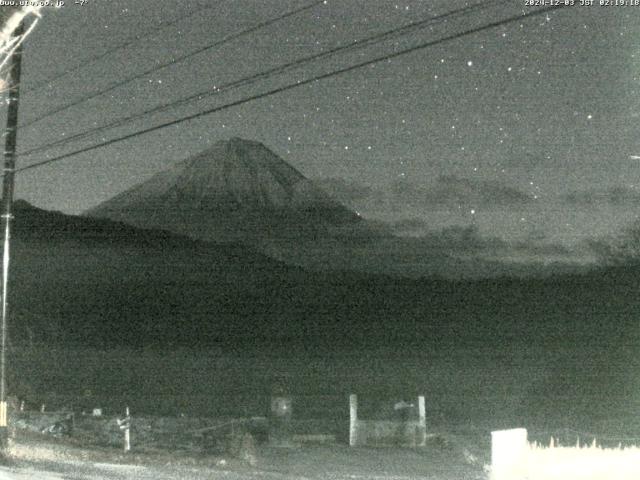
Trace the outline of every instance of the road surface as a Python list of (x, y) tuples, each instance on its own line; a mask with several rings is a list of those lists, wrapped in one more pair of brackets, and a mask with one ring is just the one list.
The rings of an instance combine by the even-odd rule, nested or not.
[(276, 480), (288, 480), (301, 477), (293, 477), (280, 474), (261, 471), (249, 472), (240, 472), (198, 467), (172, 466), (154, 467), (107, 463), (74, 462), (18, 462), (14, 465), (0, 467), (0, 480), (25, 480), (29, 479), (46, 480), (69, 480), (73, 479), (92, 480), (123, 480), (127, 479), (136, 480), (178, 480), (203, 479), (246, 480), (260, 478)]
[(486, 480), (486, 474), (481, 462), (464, 463), (461, 454), (454, 449), (432, 447), (424, 449), (377, 448), (351, 448), (340, 445), (320, 445), (285, 449), (264, 447), (259, 450), (256, 465), (250, 465), (238, 459), (198, 455), (186, 455), (180, 452), (158, 451), (124, 454), (113, 449), (99, 448), (86, 448), (56, 441), (45, 442), (41, 440), (27, 437), (13, 443), (10, 448), (11, 458), (4, 464), (0, 463), (0, 480), (22, 480), (27, 479), (50, 480), (118, 480), (122, 479), (143, 480), (252, 480), (256, 479), (275, 480), (366, 480)]

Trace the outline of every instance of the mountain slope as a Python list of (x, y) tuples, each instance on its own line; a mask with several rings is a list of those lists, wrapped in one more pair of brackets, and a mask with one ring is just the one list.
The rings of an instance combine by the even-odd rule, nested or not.
[(425, 344), (453, 341), (499, 345), (503, 342), (599, 342), (625, 340), (637, 335), (635, 313), (640, 306), (640, 267), (604, 269), (581, 275), (565, 275), (542, 279), (488, 279), (480, 281), (416, 280), (341, 272), (309, 272), (277, 262), (245, 247), (202, 242), (160, 231), (142, 230), (116, 222), (84, 218), (40, 210), (21, 202), (15, 208), (10, 294), (12, 332), (24, 337), (27, 326), (36, 337), (83, 344), (212, 344), (229, 340), (268, 344), (280, 340), (321, 346), (338, 342), (367, 343), (379, 341), (418, 342)]
[(314, 238), (331, 234), (332, 230), (359, 222), (359, 216), (334, 200), (262, 144), (237, 138), (219, 142), (210, 149), (196, 156), (180, 162), (143, 183), (132, 188), (86, 212), (87, 216), (122, 221), (139, 227), (163, 229), (206, 240), (229, 241), (257, 244), (266, 239), (283, 238)]
[(10, 301), (13, 318), (12, 335), (23, 338), (31, 336), (40, 341), (93, 345), (116, 344), (210, 343), (234, 330), (235, 321), (253, 307), (250, 299), (276, 297), (283, 283), (294, 283), (306, 275), (299, 270), (282, 264), (244, 246), (206, 243), (158, 230), (144, 230), (113, 221), (78, 217), (40, 210), (24, 202), (16, 202), (12, 246)]

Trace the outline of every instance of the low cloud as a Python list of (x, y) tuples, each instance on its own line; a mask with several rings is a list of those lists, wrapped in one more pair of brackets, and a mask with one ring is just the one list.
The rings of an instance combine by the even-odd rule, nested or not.
[[(498, 181), (449, 175), (444, 175), (422, 184), (406, 178), (398, 178), (386, 186), (371, 186), (338, 179), (326, 179), (321, 185), (335, 197), (362, 213), (367, 220), (357, 236), (348, 231), (342, 238), (370, 260), (369, 268), (376, 262), (382, 270), (403, 270), (422, 275), (436, 272), (445, 275), (465, 272), (481, 276), (484, 268), (503, 274), (511, 272), (527, 276), (528, 267), (540, 274), (544, 269), (556, 273), (595, 265), (595, 247), (575, 238), (565, 242), (556, 229), (548, 227), (550, 217), (541, 213), (541, 209), (550, 204), (542, 204), (530, 194)], [(555, 208), (551, 220), (565, 228), (568, 221)], [(609, 197), (617, 199), (621, 194), (614, 190)], [(568, 214), (575, 209), (566, 202), (566, 210)]]
[(367, 200), (375, 196), (376, 191), (373, 187), (351, 180), (340, 178), (323, 178), (314, 180), (313, 183), (318, 186), (335, 199), (347, 206), (351, 206), (359, 201)]
[(497, 181), (465, 178), (452, 175), (442, 175), (437, 178), (435, 182), (422, 185), (405, 180), (400, 180), (393, 183), (391, 187), (391, 192), (401, 202), (418, 206), (449, 206), (453, 207), (466, 206), (485, 208), (512, 206), (523, 206), (532, 202), (534, 198), (526, 193)]
[(616, 235), (588, 240), (586, 243), (593, 252), (598, 262), (604, 265), (636, 265), (640, 264), (640, 221), (636, 221), (629, 225)]
[(564, 201), (573, 206), (603, 206), (607, 205), (616, 206), (640, 205), (640, 190), (630, 187), (618, 185), (603, 189), (577, 190), (563, 196)]
[(422, 247), (430, 251), (445, 251), (452, 255), (458, 255), (462, 254), (467, 255), (473, 253), (494, 253), (509, 248), (508, 244), (500, 238), (482, 235), (476, 225), (467, 225), (465, 226), (453, 226), (444, 228), (440, 231), (428, 233), (416, 238)]
[(430, 182), (420, 183), (400, 177), (387, 185), (379, 186), (372, 186), (359, 183), (355, 181), (336, 178), (326, 178), (313, 181), (334, 198), (345, 205), (367, 214), (375, 214), (383, 212), (401, 213), (415, 211), (476, 209), (477, 208), (488, 209), (522, 207), (532, 204), (534, 200), (531, 195), (497, 181), (465, 178), (453, 175), (442, 175)]

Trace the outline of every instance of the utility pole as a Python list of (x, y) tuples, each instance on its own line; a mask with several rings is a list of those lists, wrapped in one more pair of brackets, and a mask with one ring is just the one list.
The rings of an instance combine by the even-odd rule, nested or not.
[[(2, 200), (2, 221), (4, 233), (4, 243), (2, 269), (2, 301), (0, 325), (0, 448), (6, 452), (8, 440), (6, 377), (7, 320), (7, 303), (9, 268), (9, 247), (15, 178), (15, 164), (17, 136), (18, 112), (22, 49), (21, 42), (12, 55), (7, 85), (8, 93), (8, 107), (4, 158)], [(14, 38), (24, 34), (24, 25), (22, 21), (13, 34)]]

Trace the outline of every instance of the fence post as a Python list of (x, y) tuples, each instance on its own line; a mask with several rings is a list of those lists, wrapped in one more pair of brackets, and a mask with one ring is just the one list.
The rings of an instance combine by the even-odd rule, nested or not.
[(418, 446), (426, 446), (426, 417), (425, 398), (422, 394), (418, 398), (419, 427), (419, 437)]
[(491, 432), (492, 441), (491, 454), (491, 480), (497, 480), (517, 478), (521, 478), (526, 474), (528, 446), (527, 435), (527, 430), (522, 428), (508, 430), (496, 431)]
[(349, 444), (351, 447), (356, 446), (357, 442), (357, 428), (358, 420), (357, 409), (358, 405), (357, 396), (358, 395), (352, 394), (349, 396), (350, 408), (350, 421), (349, 440)]

